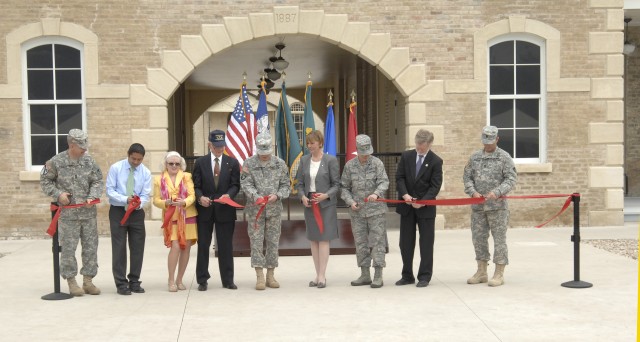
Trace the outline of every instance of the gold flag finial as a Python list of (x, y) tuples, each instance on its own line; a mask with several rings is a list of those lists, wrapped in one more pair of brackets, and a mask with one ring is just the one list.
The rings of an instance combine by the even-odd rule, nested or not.
[(332, 97), (333, 99), (333, 93), (331, 89), (330, 89), (328, 94), (329, 98), (329, 103), (333, 103)]
[(352, 90), (351, 94), (350, 95), (353, 103), (354, 101), (355, 103), (355, 99), (356, 95), (355, 90)]

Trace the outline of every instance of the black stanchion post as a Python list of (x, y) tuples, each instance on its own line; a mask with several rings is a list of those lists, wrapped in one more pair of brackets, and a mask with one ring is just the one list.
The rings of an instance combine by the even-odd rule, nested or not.
[[(56, 228), (56, 232), (52, 239), (52, 246), (54, 274), (54, 292), (40, 297), (44, 300), (61, 300), (73, 298), (73, 296), (69, 294), (60, 292), (60, 272), (59, 257), (60, 249), (58, 237), (58, 231)], [(52, 218), (55, 214), (55, 211), (52, 212)], [(52, 204), (57, 205), (54, 201)]]
[(579, 209), (580, 195), (579, 193), (573, 193), (572, 199), (573, 203), (574, 211), (574, 231), (571, 240), (574, 244), (574, 280), (562, 283), (561, 286), (571, 288), (589, 288), (593, 286), (590, 282), (580, 281), (580, 230)]

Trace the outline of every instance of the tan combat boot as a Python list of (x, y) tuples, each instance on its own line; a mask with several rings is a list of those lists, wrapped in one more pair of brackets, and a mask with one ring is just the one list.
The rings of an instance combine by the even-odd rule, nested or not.
[(75, 277), (72, 277), (67, 279), (68, 284), (69, 288), (69, 293), (73, 296), (82, 296), (84, 295), (84, 291), (79, 287), (76, 281)]
[(100, 289), (95, 286), (92, 282), (92, 277), (84, 275), (83, 278), (83, 284), (82, 288), (86, 294), (97, 295), (101, 293)]
[(361, 267), (361, 273), (360, 277), (353, 281), (351, 283), (352, 286), (355, 286), (370, 285), (372, 282), (370, 274), (370, 268), (368, 267)]
[(487, 261), (481, 260), (477, 260), (478, 269), (477, 270), (475, 274), (470, 278), (467, 281), (468, 284), (474, 284), (485, 283), (488, 281), (487, 268)]
[(375, 267), (374, 270), (375, 270), (374, 277), (373, 282), (372, 280), (371, 287), (374, 288), (379, 288), (383, 286), (382, 273), (382, 267)]
[(257, 267), (255, 268), (257, 279), (256, 286), (256, 290), (265, 290), (266, 286), (265, 283), (265, 279), (264, 275), (263, 270), (261, 267)]
[(489, 279), (488, 285), (493, 287), (500, 286), (504, 284), (504, 270), (506, 265), (504, 264), (496, 264), (496, 267), (495, 272), (493, 277), (490, 281)]
[(275, 280), (274, 275), (274, 268), (268, 268), (266, 278), (266, 286), (270, 287), (271, 288), (279, 288), (280, 286), (280, 284)]

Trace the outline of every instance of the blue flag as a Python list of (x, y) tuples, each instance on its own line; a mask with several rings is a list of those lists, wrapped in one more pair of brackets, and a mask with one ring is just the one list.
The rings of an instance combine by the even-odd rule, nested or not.
[(337, 151), (336, 142), (335, 125), (334, 120), (333, 103), (331, 102), (326, 106), (328, 107), (326, 120), (325, 125), (325, 130), (324, 135), (325, 141), (323, 151), (328, 154), (336, 156)]
[(303, 128), (302, 147), (305, 155), (310, 153), (307, 147), (306, 140), (306, 136), (310, 133), (315, 130), (315, 126), (313, 113), (311, 96), (312, 90), (312, 82), (308, 81), (306, 85), (305, 99), (305, 103), (303, 121)]
[(289, 168), (290, 177), (292, 186), (292, 190), (295, 189), (293, 180), (295, 177), (294, 170), (297, 166), (302, 155), (302, 150), (293, 119), (287, 99), (285, 83), (283, 81), (281, 95), (277, 110), (276, 123), (276, 140), (278, 156), (284, 160)]
[(264, 90), (264, 85), (259, 93), (259, 101), (257, 110), (256, 115), (257, 129), (259, 134), (265, 131), (269, 134), (269, 126), (266, 96)]

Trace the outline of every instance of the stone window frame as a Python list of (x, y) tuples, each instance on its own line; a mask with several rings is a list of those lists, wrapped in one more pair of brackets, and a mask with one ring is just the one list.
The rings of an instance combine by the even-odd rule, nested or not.
[[(61, 21), (60, 18), (43, 18), (39, 21), (17, 27), (6, 35), (6, 51), (7, 83), (0, 85), (0, 99), (22, 100), (23, 96), (22, 75), (23, 64), (22, 55), (22, 44), (38, 37), (65, 37), (80, 42), (84, 52), (82, 57), (83, 73), (83, 92), (85, 100), (94, 99), (131, 99), (131, 84), (107, 84), (99, 83), (99, 59), (98, 48), (99, 40), (97, 35), (89, 29), (74, 23)], [(19, 171), (19, 181), (40, 181), (40, 170), (34, 171), (29, 169), (25, 163), (24, 170)]]
[[(487, 47), (486, 51), (487, 55), (487, 93), (486, 123), (490, 125), (490, 100), (494, 99), (495, 95), (490, 95), (490, 55), (490, 48), (494, 45), (508, 41), (522, 41), (534, 44), (540, 47), (540, 92), (537, 97), (540, 102), (539, 120), (538, 124), (539, 134), (539, 151), (538, 158), (520, 158), (514, 157), (514, 162), (520, 165), (531, 164), (529, 165), (544, 164), (546, 161), (547, 143), (546, 139), (547, 133), (546, 117), (547, 119), (546, 94), (546, 78), (542, 76), (545, 75), (547, 62), (546, 59), (546, 47), (545, 40), (540, 37), (521, 33), (513, 33), (493, 38), (487, 41)], [(531, 96), (522, 96), (516, 94), (505, 97), (510, 99), (527, 98), (531, 98)]]
[[(544, 41), (545, 45), (544, 59), (545, 63), (545, 72), (542, 77), (546, 82), (545, 92), (589, 92), (591, 88), (591, 82), (589, 78), (564, 78), (560, 77), (561, 58), (561, 39), (559, 30), (543, 22), (518, 15), (513, 16), (488, 24), (474, 33), (474, 78), (470, 80), (461, 80), (445, 81), (445, 93), (487, 93), (488, 50), (488, 42), (497, 37), (505, 35), (520, 34), (538, 37)], [(553, 168), (552, 164), (547, 161), (533, 164), (515, 164), (519, 173), (551, 173)]]
[[(81, 104), (81, 115), (82, 125), (81, 129), (86, 130), (87, 125), (85, 87), (84, 86), (84, 77), (85, 71), (84, 62), (84, 47), (82, 43), (66, 37), (56, 36), (46, 36), (33, 39), (23, 43), (21, 46), (22, 64), (22, 90), (24, 95), (22, 96), (23, 104), (23, 127), (24, 153), (26, 169), (32, 171), (40, 171), (44, 165), (36, 165), (32, 164), (31, 143), (31, 131), (30, 108), (32, 104), (51, 104), (55, 105), (66, 104)], [(47, 100), (29, 100), (28, 95), (27, 66), (27, 51), (43, 45), (62, 45), (74, 48), (80, 52), (80, 70), (81, 72), (80, 87), (82, 91), (80, 99), (74, 100), (61, 100), (57, 99)], [(56, 132), (55, 137), (66, 136), (68, 132)], [(64, 150), (57, 148), (56, 154)]]

